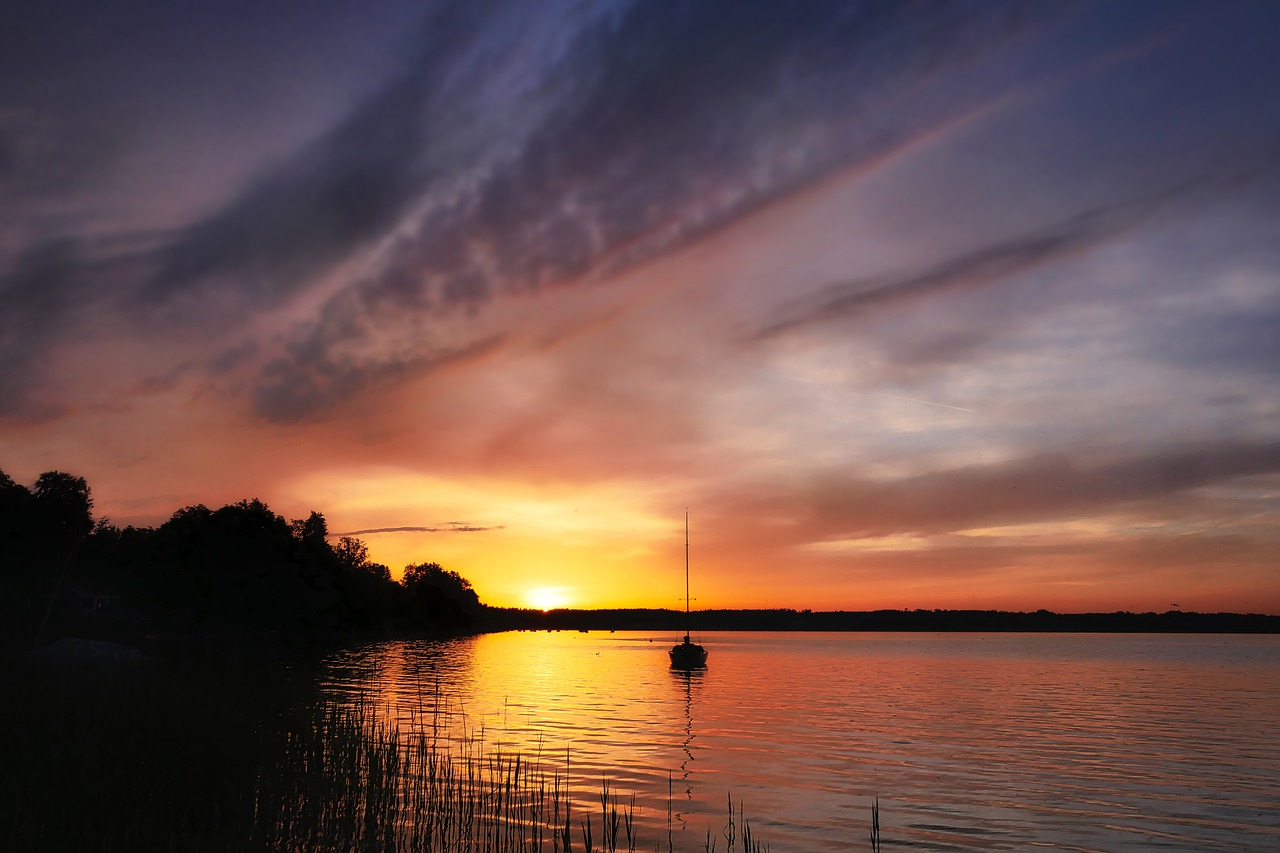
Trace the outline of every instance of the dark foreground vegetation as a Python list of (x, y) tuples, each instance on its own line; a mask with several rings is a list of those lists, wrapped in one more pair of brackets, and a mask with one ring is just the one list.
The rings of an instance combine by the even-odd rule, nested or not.
[(202, 505), (184, 507), (158, 528), (118, 527), (93, 515), (91, 489), (82, 477), (50, 470), (27, 489), (0, 471), (0, 615), (3, 619), (3, 646), (10, 649), (40, 647), (65, 636), (135, 646), (161, 644), (166, 650), (188, 653), (266, 643), (295, 645), (380, 635), (417, 636), (472, 631), (483, 609), (469, 581), (433, 562), (409, 565), (397, 584), (386, 566), (372, 562), (361, 540), (330, 536), (324, 516), (314, 511), (307, 518), (287, 520), (259, 500), (247, 500), (212, 510)]
[[(315, 673), (300, 664), (54, 668), (10, 660), (6, 674), (8, 699), (0, 705), (0, 751), (5, 763), (0, 801), (0, 848), (12, 851), (516, 851), (672, 850), (670, 828), (641, 837), (635, 807), (603, 781), (592, 800), (574, 800), (564, 760), (546, 762), (490, 749), (481, 739), (450, 740), (437, 727), (430, 708), (406, 722), (384, 719), (373, 705), (341, 705), (318, 696)], [(760, 851), (744, 818), (731, 810), (725, 830), (709, 836), (706, 849)]]

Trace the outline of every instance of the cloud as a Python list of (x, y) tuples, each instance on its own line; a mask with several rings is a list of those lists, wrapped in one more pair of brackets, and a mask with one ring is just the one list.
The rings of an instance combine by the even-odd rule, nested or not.
[[(107, 289), (75, 258), (63, 259), (57, 292), (90, 294), (140, 335), (199, 339), (222, 351), (246, 344), (221, 341), (253, 313), (328, 300), (278, 339), (257, 349), (261, 374), (248, 396), (259, 417), (286, 422), (318, 418), (368, 384), (384, 387), (483, 346), (494, 331), (467, 332), (467, 320), (497, 298), (603, 278), (679, 248), (848, 163), (878, 156), (933, 121), (900, 104), (902, 89), (1004, 42), (1022, 30), (1017, 4), (904, 12), (893, 6), (829, 7), (707, 1), (688, 8), (649, 4), (546, 8), (520, 3), (445, 4), (425, 16), (408, 70), (389, 81), (313, 141), (275, 160), (224, 203), (183, 227), (153, 230), (121, 257), (131, 274)], [(42, 320), (7, 355), (35, 360), (68, 332)], [(18, 166), (34, 118), (0, 122), (9, 173)], [(16, 411), (32, 386), (14, 380), (2, 389), (5, 411)], [(15, 328), (38, 306), (12, 305)], [(207, 367), (216, 376), (227, 368), (217, 356)]]
[[(919, 270), (827, 286), (818, 293), (782, 306), (776, 313), (782, 316), (750, 334), (748, 341), (762, 341), (814, 325), (861, 316), (878, 309), (910, 303), (926, 298), (984, 288), (1024, 273), (1077, 256), (1123, 237), (1157, 216), (1193, 201), (1203, 200), (1210, 193), (1239, 186), (1243, 180), (1256, 174), (1252, 169), (1246, 172), (1235, 170), (1180, 181), (1141, 196), (1087, 210), (1029, 232), (956, 255)], [(949, 360), (982, 336), (970, 333), (967, 341), (938, 342)]]
[(0, 187), (4, 184), (8, 178), (16, 172), (18, 160), (18, 143), (15, 135), (0, 124)]
[(1273, 297), (1269, 304), (1261, 304), (1248, 307), (1220, 305), (1194, 315), (1165, 318), (1155, 324), (1144, 344), (1150, 354), (1179, 368), (1228, 373), (1242, 373), (1273, 377), (1280, 362), (1280, 300)]
[(51, 239), (47, 229), (39, 224), (52, 213), (65, 215), (69, 206), (65, 202), (102, 178), (121, 146), (121, 130), (105, 117), (88, 109), (75, 114), (52, 114), (36, 99), (23, 105), (31, 93), (0, 89), (0, 101), (8, 101), (0, 110), (0, 200), (7, 206), (5, 231), (27, 232), (28, 239)]
[(290, 348), (289, 355), (271, 362), (262, 370), (261, 380), (253, 390), (251, 401), (253, 413), (267, 420), (280, 423), (295, 423), (313, 420), (340, 400), (350, 400), (444, 367), (472, 361), (499, 347), (503, 341), (499, 335), (463, 346), (418, 352), (401, 358), (381, 356), (362, 358), (325, 348), (313, 353), (304, 353), (302, 348), (315, 341), (306, 341)]
[(163, 301), (203, 284), (233, 288), (252, 301), (264, 304), (276, 302), (394, 224), (418, 191), (425, 177), (414, 166), (424, 136), (415, 108), (421, 98), (416, 80), (407, 80), (385, 92), (326, 137), (262, 179), (220, 212), (187, 228), (163, 254), (161, 267), (143, 294), (145, 299)]
[(411, 70), (368, 98), (332, 130), (267, 171), (220, 210), (186, 228), (163, 253), (162, 266), (145, 291), (144, 298), (163, 300), (205, 284), (235, 289), (252, 302), (270, 305), (393, 228), (418, 196), (440, 177), (442, 163), (432, 162), (433, 135), (443, 132), (429, 123), (445, 118), (433, 112), (434, 87), (451, 73), (480, 34), (488, 4), (452, 4), (427, 18), (420, 32), (418, 57)]
[[(380, 369), (366, 361), (347, 372), (345, 352), (368, 351), (371, 339), (390, 346), (397, 363), (420, 342), (427, 352), (445, 346), (433, 327), (472, 315), (497, 298), (606, 277), (682, 246), (840, 166), (894, 147), (929, 122), (907, 110), (885, 114), (875, 135), (862, 124), (898, 88), (1010, 36), (1017, 28), (1005, 6), (963, 15), (947, 6), (914, 16), (877, 6), (839, 14), (826, 7), (701, 3), (686, 8), (640, 3), (610, 19), (588, 18), (564, 22), (577, 34), (550, 59), (521, 68), (492, 57), (466, 65), (468, 83), (450, 94), (420, 70), (414, 78), (432, 133), (423, 140), (426, 172), (452, 175), (450, 182), (407, 181), (421, 191), (402, 220), (369, 260), (369, 271), (336, 296), (318, 318), (295, 329), (287, 350), (270, 368), (269, 382), (310, 388), (284, 415), (318, 414), (347, 397), (361, 374)], [(385, 209), (405, 212), (408, 201), (400, 196)], [(238, 205), (227, 212), (234, 223), (244, 219)], [(896, 48), (905, 40), (914, 46), (907, 54)], [(464, 110), (457, 97), (473, 99)]]
[(1248, 598), (1244, 590), (1268, 590), (1266, 563), (1278, 544), (1273, 537), (1200, 531), (1166, 534), (1142, 530), (1101, 537), (1080, 537), (1043, 542), (960, 537), (916, 551), (904, 550), (839, 558), (838, 577), (825, 579), (827, 597), (832, 586), (843, 586), (860, 598), (885, 595), (879, 589), (887, 574), (896, 579), (895, 593), (883, 600), (884, 606), (899, 607), (906, 596), (918, 607), (970, 607), (1024, 609), (1046, 606), (1064, 611), (1167, 608), (1169, 591), (1178, 590), (1173, 600), (1196, 609), (1271, 612), (1277, 603), (1273, 593)]
[(74, 240), (58, 240), (32, 248), (21, 256), (10, 273), (0, 280), (0, 417), (16, 417), (38, 421), (54, 415), (59, 407), (45, 395), (35, 393), (42, 380), (39, 367), (44, 352), (50, 341), (59, 335), (67, 318), (75, 309), (78, 296), (74, 272), (79, 262), (79, 247)]
[(1176, 505), (1166, 501), (1237, 478), (1280, 472), (1280, 442), (1220, 441), (1160, 450), (1144, 455), (1091, 464), (1060, 454), (1036, 454), (999, 464), (947, 469), (895, 480), (875, 481), (832, 471), (815, 474), (759, 496), (744, 488), (735, 498), (724, 497), (734, 515), (766, 518), (795, 515), (785, 527), (813, 540), (910, 534), (933, 535), (1037, 521), (1058, 521), (1100, 517), (1120, 509), (1139, 509), (1145, 501), (1156, 501), (1156, 512), (1177, 514)]
[(128, 235), (118, 238), (79, 239), (64, 237), (35, 244), (20, 253), (7, 273), (0, 277), (0, 418), (38, 422), (61, 415), (70, 409), (66, 399), (76, 380), (103, 367), (101, 363), (74, 363), (71, 371), (61, 359), (68, 343), (79, 343), (117, 322), (127, 325), (132, 319), (118, 309), (140, 271), (146, 268), (149, 238)]
[(405, 532), (424, 533), (466, 533), (485, 532), (504, 529), (504, 525), (482, 527), (456, 522), (452, 522), (445, 526), (409, 526), (374, 528), (368, 528), (339, 533), (330, 534), (336, 536), (355, 536)]

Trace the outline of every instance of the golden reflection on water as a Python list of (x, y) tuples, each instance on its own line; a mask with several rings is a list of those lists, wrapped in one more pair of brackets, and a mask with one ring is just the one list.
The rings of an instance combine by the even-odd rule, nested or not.
[(774, 850), (848, 849), (848, 838), (866, 838), (872, 800), (879, 797), (884, 838), (926, 849), (1021, 850), (1033, 843), (1083, 850), (1147, 850), (1155, 838), (1169, 850), (1280, 850), (1274, 807), (1280, 784), (1280, 746), (1270, 732), (1280, 713), (1280, 638), (1096, 635), (710, 634), (700, 639), (713, 652), (708, 670), (690, 673), (669, 670), (666, 653), (673, 637), (632, 633), (514, 632), (435, 643), (387, 643), (353, 651), (334, 661), (329, 689), (342, 696), (376, 703), (407, 726), (428, 722), (447, 738), (482, 737), (491, 749), (520, 753), (568, 769), (570, 790), (585, 804), (597, 799), (603, 777), (625, 798), (634, 791), (641, 825), (663, 834), (667, 818), (699, 839), (722, 826), (726, 799), (745, 800), (749, 819)]

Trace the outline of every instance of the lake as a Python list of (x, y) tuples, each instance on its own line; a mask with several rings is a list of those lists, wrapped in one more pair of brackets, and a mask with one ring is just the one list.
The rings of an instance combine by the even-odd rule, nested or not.
[(633, 794), (644, 849), (673, 840), (676, 850), (698, 850), (725, 826), (729, 796), (773, 851), (868, 850), (873, 803), (878, 797), (882, 847), (923, 850), (1231, 851), (1280, 850), (1280, 637), (1267, 635), (708, 633), (698, 639), (711, 651), (707, 670), (686, 674), (669, 670), (666, 651), (676, 637), (628, 632), (511, 632), (437, 642), (388, 642), (340, 652), (327, 661), (323, 689), (343, 701), (362, 701), (412, 727), (428, 720), (440, 736), (567, 767), (575, 802), (598, 811), (602, 777), (625, 803)]

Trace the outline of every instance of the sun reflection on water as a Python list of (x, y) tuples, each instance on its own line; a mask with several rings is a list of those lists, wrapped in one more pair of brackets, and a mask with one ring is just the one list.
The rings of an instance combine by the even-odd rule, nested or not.
[(710, 669), (689, 673), (670, 671), (666, 651), (675, 637), (635, 633), (513, 632), (432, 643), (387, 643), (350, 652), (333, 663), (329, 686), (335, 695), (378, 703), (405, 724), (430, 719), (441, 736), (462, 744), (480, 734), (491, 750), (524, 754), (565, 774), (576, 801), (597, 804), (603, 779), (625, 799), (636, 794), (637, 823), (649, 833), (688, 832), (684, 849), (699, 849), (704, 831), (722, 828), (726, 796), (732, 793), (774, 849), (836, 850), (867, 831), (872, 801), (878, 796), (884, 837), (927, 848), (1018, 849), (1031, 843), (1133, 852), (1160, 836), (1171, 850), (1268, 849), (1276, 834), (1267, 828), (1280, 748), (1266, 733), (1280, 706), (1280, 638), (1059, 635), (714, 634), (703, 638), (715, 655)]

